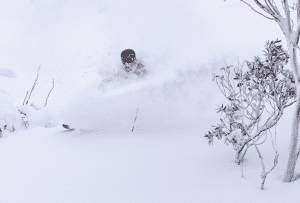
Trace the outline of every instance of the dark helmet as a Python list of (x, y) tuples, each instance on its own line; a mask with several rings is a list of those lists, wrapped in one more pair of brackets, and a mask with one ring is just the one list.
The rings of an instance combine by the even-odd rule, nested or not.
[(121, 59), (123, 64), (127, 63), (131, 63), (135, 61), (136, 60), (136, 56), (134, 50), (130, 49), (128, 49), (124, 50), (121, 54)]

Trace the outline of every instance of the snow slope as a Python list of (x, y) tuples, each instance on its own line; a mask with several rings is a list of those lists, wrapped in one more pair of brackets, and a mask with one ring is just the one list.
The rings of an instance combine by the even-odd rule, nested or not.
[[(288, 184), (280, 182), (278, 178), (282, 173), (287, 155), (289, 133), (285, 131), (290, 127), (290, 116), (293, 109), (289, 109), (280, 122), (278, 128), (277, 144), (280, 156), (278, 165), (272, 173), (268, 175), (265, 185), (265, 191), (260, 191), (260, 176), (261, 168), (257, 154), (253, 149), (249, 151), (243, 168), (245, 179), (241, 178), (241, 168), (234, 163), (234, 151), (231, 146), (227, 146), (217, 139), (212, 147), (203, 136), (218, 119), (213, 113), (216, 104), (223, 100), (212, 96), (219, 93), (211, 81), (209, 72), (205, 75), (195, 73), (196, 68), (172, 74), (170, 78), (162, 75), (161, 80), (151, 80), (151, 75), (144, 81), (124, 81), (118, 86), (104, 92), (98, 89), (99, 78), (93, 82), (85, 80), (86, 87), (71, 96), (64, 107), (76, 109), (63, 111), (61, 115), (73, 116), (78, 122), (79, 128), (74, 131), (68, 131), (59, 126), (52, 128), (41, 128), (35, 123), (28, 128), (11, 133), (6, 130), (0, 144), (2, 154), (0, 161), (2, 163), (0, 177), (1, 202), (221, 202), (283, 202), (281, 201), (298, 202), (298, 181)], [(268, 169), (272, 164), (274, 154), (270, 138), (262, 151)], [(17, 87), (30, 82), (28, 78), (8, 79), (7, 84)], [(64, 95), (64, 84), (57, 82), (56, 94)], [(130, 132), (134, 120), (136, 107), (140, 108), (134, 132)], [(36, 87), (42, 89), (46, 82), (41, 77)], [(74, 74), (73, 81), (83, 80), (79, 70), (78, 75)], [(17, 103), (23, 100), (23, 94), (15, 94)], [(49, 100), (50, 109), (59, 104)], [(32, 102), (41, 95), (36, 94)], [(107, 122), (104, 130), (102, 122)], [(128, 119), (129, 123), (121, 124)], [(99, 114), (100, 110), (107, 114)], [(173, 119), (168, 124), (168, 118)], [(99, 122), (92, 123), (93, 119)], [(213, 62), (213, 66), (219, 63)], [(200, 85), (205, 81), (206, 85)], [(299, 166), (295, 169), (299, 172)]]
[[(41, 65), (38, 81), (28, 103), (43, 107), (54, 80), (54, 88), (49, 97), (46, 108), (39, 110), (30, 109), (31, 114), (30, 127), (12, 133), (5, 131), (0, 142), (1, 155), (0, 160), (0, 202), (23, 202), (170, 202), (299, 202), (299, 181), (287, 184), (278, 181), (286, 162), (289, 137), (291, 109), (283, 116), (278, 126), (278, 136), (279, 164), (267, 178), (264, 191), (260, 190), (260, 166), (256, 151), (250, 149), (243, 168), (245, 179), (241, 178), (241, 168), (234, 163), (234, 150), (217, 139), (213, 146), (208, 146), (207, 141), (203, 136), (218, 119), (214, 112), (217, 105), (224, 101), (217, 87), (211, 80), (211, 74), (226, 64), (236, 64), (238, 60), (252, 59), (254, 55), (260, 55), (265, 41), (283, 37), (281, 31), (273, 24), (268, 24), (248, 8), (240, 6), (240, 1), (176, 1), (171, 3), (167, 1), (107, 1), (103, 0), (69, 1), (16, 0), (0, 2), (2, 32), (0, 39), (0, 67), (0, 93), (9, 97), (10, 107), (22, 105), (27, 91), (30, 92), (37, 75), (37, 68)], [(99, 89), (102, 80), (114, 74), (121, 66), (120, 53), (125, 48), (135, 48), (138, 57), (145, 62), (150, 74), (145, 80), (123, 80), (106, 89)], [(274, 152), (269, 138), (262, 152), (268, 169), (272, 164)], [(62, 122), (76, 126), (75, 131), (67, 131), (61, 127)], [(139, 108), (134, 132), (130, 131)], [(46, 126), (49, 120), (54, 122)]]
[[(1, 202), (124, 202), (274, 202), (299, 202), (298, 190), (299, 181), (287, 184), (279, 182), (277, 178), (280, 174), (284, 164), (282, 154), (280, 149), (280, 163), (267, 178), (265, 191), (260, 191), (260, 166), (258, 158), (254, 151), (250, 151), (244, 166), (244, 175), (246, 179), (241, 178), (240, 168), (234, 164), (233, 155), (233, 150), (217, 141), (214, 146), (208, 146), (203, 137), (203, 131), (194, 132), (184, 131), (145, 134), (137, 133), (107, 133), (82, 134), (71, 131), (64, 131), (60, 128), (46, 129), (38, 127), (24, 131), (20, 131), (4, 138), (0, 143), (2, 154), (0, 160), (2, 164), (0, 176), (1, 180)], [(267, 158), (271, 158), (271, 152)], [(268, 161), (269, 167), (272, 161)]]

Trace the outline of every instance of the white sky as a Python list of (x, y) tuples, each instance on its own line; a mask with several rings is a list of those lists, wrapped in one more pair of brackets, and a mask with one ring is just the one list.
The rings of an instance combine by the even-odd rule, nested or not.
[(133, 48), (139, 52), (176, 61), (185, 64), (198, 64), (209, 61), (213, 57), (221, 57), (225, 54), (233, 53), (243, 59), (251, 59), (255, 55), (261, 54), (265, 41), (277, 38), (284, 39), (281, 31), (275, 21), (270, 21), (255, 13), (239, 0), (229, 0), (225, 2), (221, 0), (167, 0), (163, 1), (157, 0), (69, 0), (0, 0), (0, 66), (18, 69), (36, 69), (39, 64), (47, 66), (63, 68), (71, 63), (72, 59), (81, 56), (80, 60), (97, 62), (96, 58), (111, 53), (119, 60), (119, 53), (126, 48)]

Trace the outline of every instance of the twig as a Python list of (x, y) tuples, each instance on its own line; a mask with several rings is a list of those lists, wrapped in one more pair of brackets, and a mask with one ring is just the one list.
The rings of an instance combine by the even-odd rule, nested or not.
[(261, 186), (262, 191), (264, 189), (264, 185), (267, 174), (271, 172), (275, 167), (277, 165), (278, 161), (279, 153), (278, 155), (277, 151), (274, 159), (274, 164), (272, 168), (268, 171), (263, 174), (262, 173), (262, 178), (263, 180)]
[(249, 134), (246, 132), (248, 136), (252, 140), (253, 144), (255, 147), (260, 159), (262, 167), (262, 174), (261, 176), (263, 180), (262, 179), (261, 189), (264, 190), (264, 186), (265, 180), (267, 176), (267, 174), (271, 172), (274, 169), (278, 162), (278, 157), (279, 155), (276, 150), (276, 153), (274, 161), (274, 164), (272, 168), (268, 171), (265, 170), (265, 166), (263, 160), (263, 158), (257, 146), (256, 141), (254, 141), (253, 137)]
[(25, 101), (27, 97), (28, 92), (27, 90), (26, 95), (23, 102), (23, 107), (25, 102)]
[(275, 133), (274, 138), (273, 140), (273, 136), (270, 129), (268, 129), (271, 136), (272, 143), (274, 151), (277, 153), (277, 149), (276, 138), (276, 131), (277, 123), (275, 126)]
[(137, 108), (137, 110), (134, 122), (132, 130), (133, 133), (135, 125), (135, 124), (137, 117), (137, 113), (138, 115), (139, 108)]
[(53, 81), (52, 84), (53, 82), (53, 87), (52, 88), (48, 94), (44, 107), (46, 106), (47, 102), (48, 99), (50, 94), (52, 91), (54, 87), (54, 79), (53, 77)]
[(284, 108), (285, 108), (292, 105), (293, 104), (298, 100), (296, 100), (290, 103), (285, 105)]
[(34, 83), (30, 93), (27, 101), (26, 104), (28, 104), (28, 102), (33, 91), (36, 85), (39, 75), (39, 71), (41, 67), (41, 64), (38, 69), (37, 77)]
[[(254, 138), (258, 137), (260, 134), (272, 127), (276, 124), (277, 121), (274, 122), (275, 118), (274, 118), (273, 122), (275, 123), (275, 124), (269, 123), (268, 126), (266, 122), (262, 127), (260, 127), (257, 131), (253, 137)], [(245, 145), (251, 141), (250, 137), (249, 139), (247, 139), (244, 143), (242, 147), (241, 145), (240, 152), (241, 152), (245, 146)], [(247, 130), (250, 129), (248, 126)]]
[[(242, 163), (242, 161), (243, 161), (247, 151), (250, 147), (254, 145), (255, 144), (248, 144), (247, 143), (249, 142), (246, 143), (247, 145), (247, 147), (244, 151), (243, 156), (242, 154), (240, 161), (239, 159), (238, 164)], [(259, 143), (255, 145), (260, 145), (264, 143), (266, 141), (267, 135), (264, 140), (260, 143)], [(262, 138), (262, 136), (258, 138), (256, 138), (258, 139), (254, 141), (256, 142), (261, 138)], [(238, 152), (238, 153), (242, 153), (242, 150)]]
[(262, 170), (262, 175), (263, 181), (261, 187), (262, 190), (264, 190), (264, 184), (266, 177), (267, 173), (266, 175), (265, 168), (265, 166), (263, 160), (263, 158), (261, 154), (259, 149), (258, 149), (257, 145), (254, 140), (252, 136), (246, 132), (248, 136), (252, 140), (253, 144), (255, 147), (261, 162), (262, 168), (263, 172)]

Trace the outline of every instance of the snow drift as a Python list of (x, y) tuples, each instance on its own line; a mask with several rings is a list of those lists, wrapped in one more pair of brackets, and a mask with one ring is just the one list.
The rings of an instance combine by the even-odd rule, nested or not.
[(28, 122), (29, 126), (38, 126), (48, 128), (54, 127), (58, 126), (59, 120), (58, 118), (55, 110), (46, 106), (47, 107), (41, 108), (43, 107), (39, 107), (32, 105), (25, 105), (23, 106), (19, 106), (18, 108), (20, 112), (24, 115), (26, 115), (26, 118)]
[(22, 118), (15, 106), (14, 103), (11, 98), (7, 95), (6, 94), (0, 93), (0, 128), (2, 131), (6, 129), (11, 132), (21, 128), (22, 126)]
[(12, 69), (6, 68), (0, 68), (0, 76), (12, 78), (16, 78), (16, 74)]

